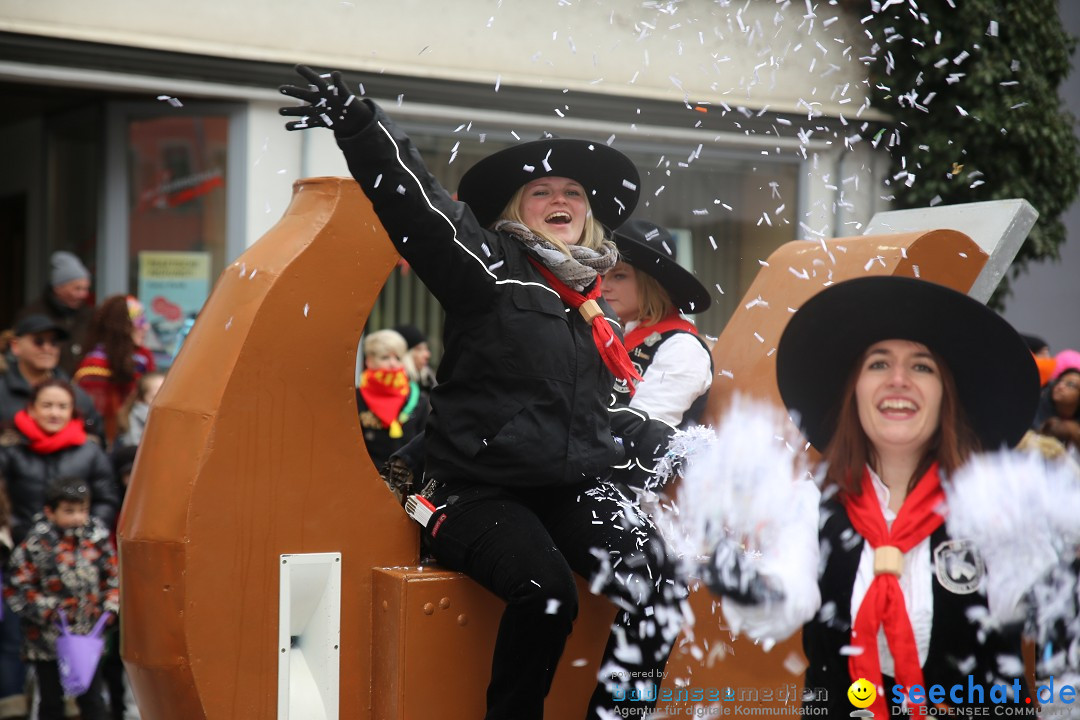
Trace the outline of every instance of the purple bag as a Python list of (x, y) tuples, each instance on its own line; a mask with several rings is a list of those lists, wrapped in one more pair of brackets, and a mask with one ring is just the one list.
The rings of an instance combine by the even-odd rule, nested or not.
[(103, 635), (105, 626), (111, 613), (104, 611), (88, 635), (71, 634), (64, 612), (60, 612), (60, 625), (61, 633), (56, 642), (57, 660), (61, 684), (67, 696), (80, 696), (87, 691), (94, 677), (99, 661), (103, 654), (105, 642)]

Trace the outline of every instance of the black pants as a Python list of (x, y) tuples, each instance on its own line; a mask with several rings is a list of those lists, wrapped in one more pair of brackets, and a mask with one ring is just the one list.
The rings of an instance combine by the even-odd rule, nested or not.
[[(64, 693), (60, 682), (59, 669), (56, 661), (36, 661), (35, 666), (39, 685), (40, 701), (38, 716), (39, 720), (65, 720)], [(101, 685), (102, 674), (100, 664), (87, 691), (75, 699), (79, 708), (81, 720), (107, 720)]]
[[(542, 720), (544, 701), (579, 607), (573, 571), (587, 579), (593, 591), (610, 597), (619, 608), (601, 666), (600, 677), (586, 716), (591, 720), (600, 717), (598, 709), (626, 708), (626, 702), (615, 702), (612, 694), (617, 688), (657, 682), (682, 624), (681, 604), (686, 589), (674, 579), (673, 565), (653, 524), (611, 486), (594, 482), (577, 486), (523, 489), (454, 483), (429, 485), (426, 493), (437, 508), (422, 537), (442, 566), (463, 572), (507, 602), (496, 640), (485, 720)], [(644, 710), (645, 703), (635, 703), (637, 711)]]

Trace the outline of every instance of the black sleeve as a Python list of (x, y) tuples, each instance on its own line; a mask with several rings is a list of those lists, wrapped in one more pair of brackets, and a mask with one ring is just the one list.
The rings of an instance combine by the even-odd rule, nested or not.
[(481, 227), (468, 206), (453, 199), (428, 171), (418, 151), (407, 136), (372, 101), (366, 101), (374, 114), (373, 121), (356, 135), (337, 139), (352, 174), (369, 200), (395, 247), (449, 313), (492, 298), (499, 280), (504, 279), (506, 270), (502, 245), (505, 241), (499, 234)]
[(676, 428), (662, 421), (652, 418), (641, 410), (620, 405), (611, 405), (608, 409), (613, 436), (621, 440), (625, 458), (618, 470), (619, 479), (632, 487), (642, 487), (653, 478), (658, 461), (665, 455)]
[(117, 488), (117, 483), (112, 466), (103, 450), (91, 441), (87, 441), (91, 451), (91, 463), (88, 478), (91, 485), (91, 514), (100, 519), (107, 528), (112, 528), (119, 509), (119, 500)]
[(92, 400), (88, 394), (77, 385), (71, 383), (75, 393), (76, 408), (83, 421), (85, 429), (88, 435), (93, 435), (104, 444), (105, 441), (105, 432), (104, 423)]

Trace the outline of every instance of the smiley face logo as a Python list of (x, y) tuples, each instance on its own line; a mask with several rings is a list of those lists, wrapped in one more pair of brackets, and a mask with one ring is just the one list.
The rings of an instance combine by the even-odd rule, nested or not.
[(849, 687), (847, 694), (849, 700), (853, 706), (861, 709), (866, 708), (873, 704), (876, 698), (876, 688), (874, 684), (864, 678), (860, 678)]

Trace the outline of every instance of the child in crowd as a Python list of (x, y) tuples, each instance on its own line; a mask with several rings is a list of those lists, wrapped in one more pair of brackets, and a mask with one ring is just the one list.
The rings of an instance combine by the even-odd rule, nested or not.
[(364, 368), (356, 394), (360, 422), (366, 447), (376, 467), (381, 467), (391, 455), (423, 430), (428, 410), (426, 399), (422, 397), (418, 384), (409, 380), (403, 361), (407, 351), (406, 341), (397, 331), (387, 329), (371, 333), (363, 340)]
[[(46, 489), (44, 512), (35, 517), (30, 532), (14, 550), (4, 586), (4, 594), (9, 606), (22, 620), (24, 658), (35, 665), (40, 691), (39, 720), (62, 720), (64, 716), (64, 694), (61, 684), (56, 650), (60, 613), (64, 614), (73, 633), (87, 634), (103, 612), (117, 613), (119, 599), (117, 558), (106, 527), (90, 513), (90, 488), (84, 479), (59, 476)], [(83, 720), (106, 720), (99, 670), (87, 691), (75, 699)]]
[(120, 433), (116, 443), (117, 447), (136, 446), (140, 443), (148, 418), (149, 410), (154, 398), (164, 381), (164, 374), (156, 371), (147, 373), (139, 378), (133, 391), (119, 411), (118, 416), (118, 429)]

